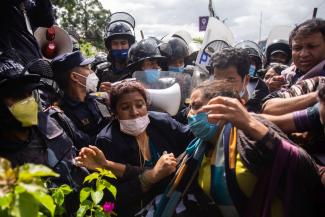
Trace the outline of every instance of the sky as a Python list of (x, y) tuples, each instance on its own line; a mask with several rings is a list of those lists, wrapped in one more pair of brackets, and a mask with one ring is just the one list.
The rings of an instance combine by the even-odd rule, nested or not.
[[(242, 40), (249, 40), (258, 41), (259, 38), (266, 39), (270, 31), (274, 26), (283, 25), (288, 25), (293, 26), (302, 22), (312, 17), (313, 7), (318, 7), (317, 17), (325, 18), (325, 0), (212, 0), (216, 14), (223, 20), (233, 33), (237, 41)], [(145, 36), (154, 36), (160, 38), (170, 33), (180, 30), (186, 30), (191, 33), (192, 37), (199, 37), (203, 38), (205, 32), (199, 32), (199, 16), (209, 16), (208, 4), (209, 0), (164, 0), (160, 1), (154, 0), (100, 0), (105, 8), (110, 10), (112, 13), (122, 11), (130, 13), (136, 19), (136, 38), (140, 39), (140, 30), (143, 30)], [(262, 20), (261, 31), (261, 38), (260, 33), (260, 20)]]

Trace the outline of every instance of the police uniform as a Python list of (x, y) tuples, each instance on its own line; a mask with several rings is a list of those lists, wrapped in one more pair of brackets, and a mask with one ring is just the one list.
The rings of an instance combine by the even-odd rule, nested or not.
[[(83, 102), (75, 99), (64, 90), (64, 93), (63, 97), (60, 101), (59, 106), (80, 131), (86, 134), (90, 137), (90, 144), (94, 144), (93, 143), (96, 137), (100, 130), (110, 122), (111, 116), (109, 109), (102, 98), (96, 96), (90, 95), (88, 92)], [(82, 67), (90, 64), (95, 60), (92, 58), (85, 59), (79, 50), (75, 52), (64, 54), (57, 57), (53, 59), (52, 63), (52, 67), (54, 74), (55, 79), (59, 85), (63, 89), (68, 87), (62, 85), (62, 76), (67, 75), (72, 68), (77, 67)], [(85, 89), (88, 91), (86, 85)], [(97, 85), (95, 84), (95, 90)]]
[(98, 64), (96, 67), (96, 73), (99, 79), (99, 83), (106, 82), (111, 82), (111, 83), (126, 79), (132, 77), (132, 73), (126, 68), (119, 70), (114, 69), (114, 67), (109, 61)]
[[(1, 96), (0, 105), (0, 156), (9, 159), (14, 166), (18, 166), (27, 163), (42, 164), (51, 168), (60, 175), (58, 178), (51, 178), (48, 187), (55, 187), (64, 184), (69, 184), (75, 191), (70, 195), (75, 195), (82, 185), (84, 179), (89, 173), (86, 169), (82, 168), (76, 167), (73, 162), (77, 152), (74, 146), (74, 138), (78, 138), (75, 132), (73, 124), (66, 119), (65, 123), (71, 130), (67, 131), (65, 127), (62, 127), (55, 117), (59, 112), (51, 107), (45, 112), (38, 112), (37, 104), (33, 96), (27, 97), (25, 95), (40, 87), (40, 76), (33, 74), (23, 73), (23, 66), (12, 60), (4, 60), (0, 58), (0, 92)], [(66, 204), (68, 204), (67, 216), (73, 216), (72, 212), (77, 210), (76, 197)], [(18, 139), (11, 135), (18, 135), (21, 131), (29, 135), (25, 138)], [(11, 105), (7, 105), (3, 99), (12, 98), (17, 102)], [(21, 106), (17, 111), (11, 110), (15, 106)], [(20, 99), (23, 95), (26, 99)], [(25, 104), (31, 102), (33, 104)]]
[(87, 95), (84, 102), (77, 101), (73, 99), (66, 95), (65, 94), (60, 103), (60, 107), (70, 119), (71, 119), (78, 129), (88, 134), (92, 138), (91, 141), (93, 141), (102, 128), (106, 126), (109, 123), (111, 116), (107, 107), (102, 101), (101, 103), (99, 98), (95, 96)]

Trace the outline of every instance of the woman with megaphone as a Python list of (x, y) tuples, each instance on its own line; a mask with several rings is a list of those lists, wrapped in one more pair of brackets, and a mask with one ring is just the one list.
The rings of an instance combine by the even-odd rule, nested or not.
[(176, 157), (180, 155), (193, 137), (188, 127), (177, 122), (166, 113), (154, 112), (148, 112), (148, 103), (147, 94), (143, 86), (138, 81), (123, 81), (112, 86), (110, 93), (110, 105), (115, 115), (115, 120), (101, 131), (98, 136), (96, 142), (96, 147), (92, 146), (82, 149), (79, 156), (76, 159), (79, 165), (85, 166), (91, 169), (102, 167), (112, 170), (119, 177), (117, 181), (117, 207), (116, 211), (119, 216), (133, 216), (158, 194), (161, 193), (166, 185), (165, 179), (176, 170), (177, 161)]

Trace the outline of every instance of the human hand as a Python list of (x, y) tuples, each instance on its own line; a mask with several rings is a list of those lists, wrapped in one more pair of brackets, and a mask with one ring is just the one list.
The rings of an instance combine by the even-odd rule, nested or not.
[(207, 105), (202, 107), (199, 112), (208, 112), (208, 119), (210, 123), (227, 122), (231, 122), (235, 126), (240, 129), (253, 138), (258, 140), (262, 138), (268, 132), (268, 128), (254, 118), (246, 109), (240, 102), (240, 101), (234, 98), (222, 97), (219, 96), (214, 98), (209, 101)]
[(168, 176), (172, 173), (176, 171), (177, 161), (172, 152), (169, 154), (164, 154), (161, 156), (152, 170), (151, 177), (150, 176), (148, 180), (151, 180), (153, 184), (154, 183), (158, 182), (162, 179)]
[(102, 151), (95, 146), (88, 145), (90, 146), (82, 148), (80, 152), (79, 151), (79, 156), (75, 158), (76, 163), (78, 166), (82, 166), (87, 168), (91, 170), (95, 170), (98, 168), (103, 168), (107, 165), (107, 161)]
[(99, 87), (99, 91), (102, 92), (110, 92), (112, 85), (110, 82), (102, 82)]
[(280, 90), (281, 87), (286, 84), (286, 82), (284, 76), (280, 75), (275, 75), (277, 76), (274, 76), (266, 80), (265, 82), (268, 87), (270, 91), (271, 92), (275, 91)]

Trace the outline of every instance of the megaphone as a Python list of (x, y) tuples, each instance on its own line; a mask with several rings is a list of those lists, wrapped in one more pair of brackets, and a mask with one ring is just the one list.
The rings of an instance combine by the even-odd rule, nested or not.
[(57, 26), (53, 26), (49, 28), (40, 27), (35, 30), (34, 35), (41, 50), (44, 58), (50, 60), (61, 54), (72, 52), (73, 48), (73, 44), (69, 35), (66, 31), (61, 28)]
[(181, 102), (181, 89), (179, 84), (175, 82), (175, 84), (168, 88), (164, 89), (146, 89), (149, 95), (149, 99), (150, 105), (151, 105), (168, 113), (172, 116), (176, 115), (179, 109)]

